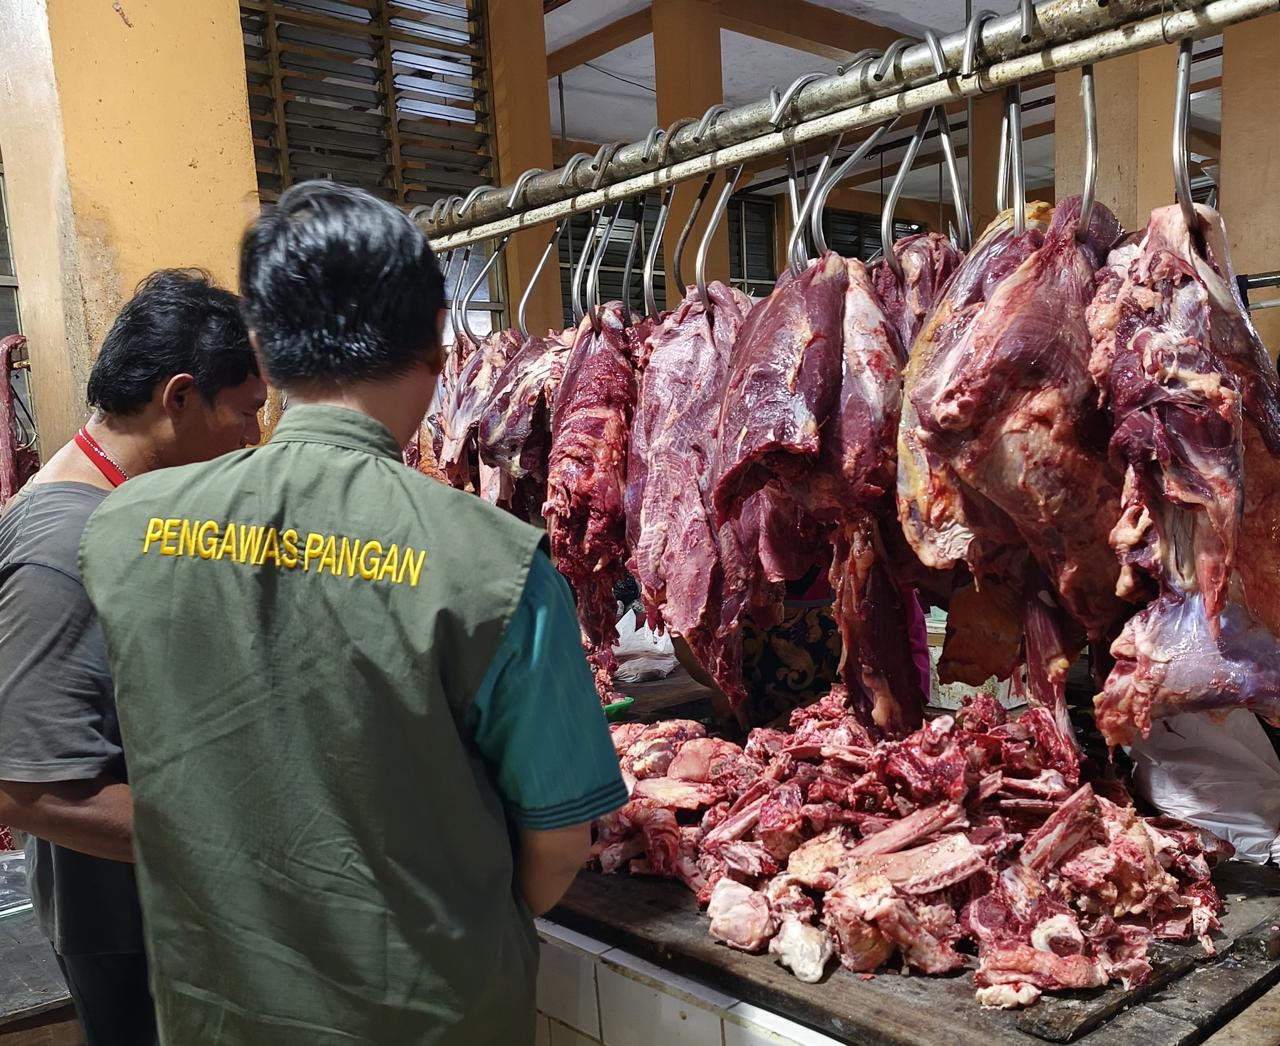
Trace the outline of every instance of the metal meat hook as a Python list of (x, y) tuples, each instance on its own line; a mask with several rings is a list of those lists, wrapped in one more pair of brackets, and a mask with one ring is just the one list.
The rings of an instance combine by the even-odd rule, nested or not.
[(864, 66), (863, 72), (865, 76), (865, 67), (876, 61), (884, 54), (882, 50), (875, 48), (866, 48), (855, 53), (847, 63), (837, 67), (837, 75), (842, 77), (850, 73), (859, 66)]
[(486, 194), (498, 191), (491, 186), (478, 186), (473, 188), (459, 207), (456, 212), (459, 217), (463, 217), (466, 213), (480, 197)]
[(798, 275), (809, 261), (805, 248), (804, 233), (808, 226), (808, 220), (813, 211), (814, 204), (826, 181), (826, 175), (843, 141), (843, 134), (839, 134), (832, 141), (826, 152), (822, 157), (810, 188), (805, 198), (788, 239), (787, 250), (788, 266), (793, 275)]
[(637, 249), (641, 241), (647, 208), (647, 195), (640, 195), (633, 205), (633, 227), (623, 272), (621, 299), (623, 303), (623, 318), (624, 326), (630, 327), (632, 319), (631, 304), (631, 285)]
[(657, 255), (661, 245), (667, 222), (674, 190), (674, 186), (666, 188), (661, 197), (659, 209), (654, 230), (646, 252), (643, 271), (644, 275), (644, 306), (647, 315), (655, 319), (658, 317), (658, 308), (653, 287), (656, 268)]
[(706, 290), (705, 267), (710, 241), (724, 214), (730, 198), (735, 190), (745, 165), (739, 164), (726, 175), (726, 182), (717, 201), (700, 242), (695, 261), (695, 281), (699, 297), (708, 316), (712, 313), (711, 305)]
[(881, 218), (881, 244), (885, 261), (899, 282), (904, 278), (901, 264), (893, 248), (893, 213), (904, 186), (906, 177), (910, 170), (926, 135), (935, 110), (929, 109), (922, 113), (912, 138), (886, 198)]
[(625, 200), (618, 203), (604, 230), (590, 268), (587, 289), (587, 306), (593, 332), (599, 334), (602, 330), (600, 302), (598, 300), (600, 266), (607, 251), (612, 234), (626, 201)]
[(569, 218), (562, 218), (557, 224), (551, 237), (526, 285), (517, 309), (517, 327), (521, 335), (522, 340), (529, 337), (525, 318), (528, 302), (531, 296), (533, 287), (536, 283), (551, 254), (557, 250), (559, 242), (568, 223)]
[(790, 84), (775, 106), (770, 118), (770, 122), (773, 127), (777, 128), (782, 121), (787, 110), (805, 86), (826, 78), (827, 74), (816, 72), (804, 73)]
[(1080, 215), (1075, 235), (1078, 241), (1083, 241), (1086, 237), (1094, 205), (1098, 168), (1098, 135), (1093, 64), (1087, 64), (1082, 67), (1081, 90), (1085, 136), (1085, 178), (1081, 200)]
[(1021, 43), (1026, 44), (1033, 40), (1036, 23), (1035, 0), (1020, 0), (1019, 5), (1021, 20)]
[(981, 31), (984, 23), (998, 16), (994, 11), (983, 9), (974, 14), (967, 26), (961, 66), (961, 75), (965, 77), (972, 76), (975, 68), (977, 52), (980, 46)]
[(893, 69), (901, 55), (915, 43), (905, 38), (896, 40), (891, 44), (880, 59), (873, 73), (873, 79), (878, 83), (884, 80)]
[(504, 251), (510, 239), (511, 234), (507, 233), (502, 238), (482, 267), (480, 272), (465, 293), (460, 311), (462, 328), (468, 338), (474, 343), (478, 345), (479, 341), (469, 326), (468, 312), (470, 304), (478, 290), (481, 283), (485, 280)]
[(1010, 181), (1013, 195), (1012, 203), (1014, 228), (1015, 234), (1021, 236), (1026, 230), (1026, 197), (1023, 152), (1021, 86), (1016, 84), (1006, 89), (1005, 96), (1006, 109), (1008, 116)]
[(1189, 38), (1179, 42), (1172, 149), (1173, 171), (1178, 200), (1189, 232), (1196, 247), (1200, 246), (1199, 228), (1200, 221), (1193, 202), (1189, 168), (1188, 139), (1193, 41)]
[[(935, 108), (944, 157), (954, 203), (958, 228), (954, 244), (959, 250), (967, 251), (971, 245), (972, 229), (966, 198), (959, 174), (957, 158), (950, 125), (944, 105)], [(940, 77), (946, 77), (949, 71), (939, 36), (931, 29), (926, 29), (924, 35), (932, 57), (936, 71)]]
[(454, 283), (454, 291), (450, 307), (450, 318), (455, 341), (465, 333), (461, 321), (459, 308), (462, 298), (462, 292), (465, 288), (464, 282), (472, 251), (472, 245), (468, 244), (462, 249), (460, 267)]
[(580, 323), (586, 313), (582, 296), (589, 260), (604, 214), (603, 209), (598, 212), (592, 212), (590, 226), (582, 245), (582, 248), (572, 275), (571, 286), (571, 304), (575, 324)]
[(685, 287), (682, 270), (683, 253), (689, 236), (699, 213), (713, 185), (717, 172), (711, 171), (705, 180), (691, 209), (687, 220), (681, 232), (674, 249), (672, 261), (672, 273), (682, 294)]
[(828, 248), (822, 224), (821, 217), (828, 198), (835, 186), (839, 184), (866, 155), (872, 151), (888, 131), (896, 125), (899, 118), (895, 118), (881, 125), (849, 155), (831, 175), (821, 185), (811, 205), (809, 219), (815, 248), (819, 254), (825, 253)]

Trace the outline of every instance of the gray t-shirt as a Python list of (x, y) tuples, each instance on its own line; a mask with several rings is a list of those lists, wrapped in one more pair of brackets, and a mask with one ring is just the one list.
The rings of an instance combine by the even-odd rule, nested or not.
[[(104, 775), (127, 781), (114, 697), (101, 629), (77, 570), (78, 545), (88, 518), (106, 496), (106, 492), (77, 482), (29, 485), (11, 501), (0, 518), (0, 780), (35, 782), (82, 780)], [(55, 949), (64, 956), (142, 952), (141, 919), (132, 864), (92, 857), (30, 837), (27, 841), (28, 875), (35, 910)]]

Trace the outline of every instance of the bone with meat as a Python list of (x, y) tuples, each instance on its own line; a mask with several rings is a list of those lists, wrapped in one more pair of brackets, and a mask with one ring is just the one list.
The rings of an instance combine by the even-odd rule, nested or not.
[(1031, 709), (1012, 720), (989, 698), (973, 701), (955, 718), (939, 717), (902, 739), (874, 741), (838, 695), (793, 713), (789, 731), (754, 730), (745, 748), (708, 736), (692, 721), (614, 726), (614, 741), (633, 791), (629, 806), (597, 823), (594, 861), (602, 871), (678, 877), (708, 906), (712, 936), (733, 948), (768, 952), (803, 980), (821, 980), (833, 955), (850, 971), (869, 973), (893, 959), (924, 973), (946, 973), (965, 964), (961, 941), (977, 947), (977, 1000), (988, 1006), (1030, 1006), (1042, 991), (1143, 982), (1152, 974), (1146, 951), (1151, 940), (1197, 938), (1211, 952), (1220, 902), (1210, 880), (1211, 866), (1231, 850), (1181, 821), (1141, 818), (1113, 787), (1105, 797), (1080, 780), (1080, 757), (1045, 709)]

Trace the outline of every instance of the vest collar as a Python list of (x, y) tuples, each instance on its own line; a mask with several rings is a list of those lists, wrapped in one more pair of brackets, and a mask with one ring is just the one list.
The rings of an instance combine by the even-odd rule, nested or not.
[(270, 443), (293, 442), (326, 444), (378, 456), (400, 459), (402, 451), (392, 434), (383, 424), (360, 412), (336, 406), (301, 404), (286, 408), (270, 439)]

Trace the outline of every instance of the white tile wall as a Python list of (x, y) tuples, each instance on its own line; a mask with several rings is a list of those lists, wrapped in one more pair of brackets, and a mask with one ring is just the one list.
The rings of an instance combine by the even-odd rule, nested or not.
[(614, 967), (639, 981), (666, 993), (682, 996), (711, 1010), (723, 1012), (738, 1003), (737, 999), (691, 979), (668, 972), (663, 968), (618, 949), (614, 949), (604, 954), (602, 960), (604, 967)]
[(569, 948), (556, 941), (545, 941), (540, 944), (540, 961), (537, 990), (537, 1003), (539, 1011), (588, 1036), (599, 1038), (600, 1026), (596, 984), (596, 961), (594, 957), (574, 948)]
[(681, 996), (666, 993), (636, 978), (632, 971), (604, 965), (599, 968), (599, 985), (604, 1046), (718, 1046), (722, 1044), (721, 1014)]
[(693, 980), (667, 972), (663, 968), (559, 926), (539, 920), (538, 929), (542, 939), (538, 994), (538, 1046), (841, 1046), (836, 1040), (765, 1010), (750, 1005)]
[(739, 1003), (726, 1014), (724, 1020), (724, 1046), (840, 1046), (838, 1041), (771, 1012), (745, 1003)]
[(535, 1046), (551, 1046), (549, 1019), (539, 1012), (536, 1017), (535, 1036)]

